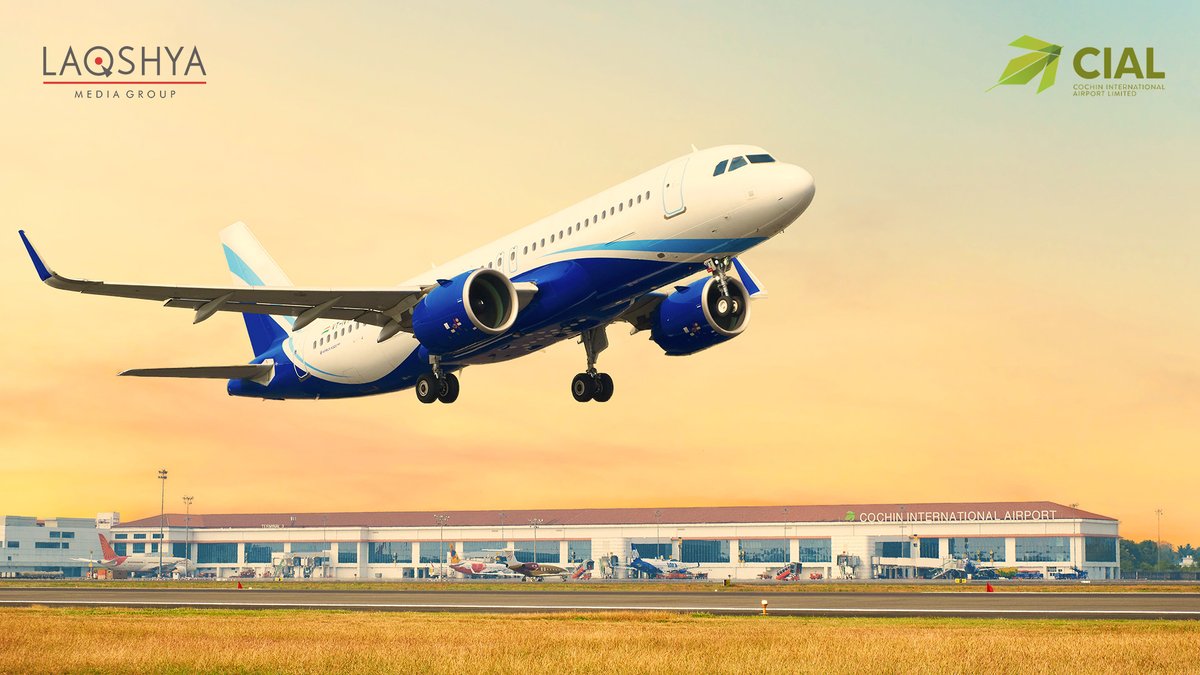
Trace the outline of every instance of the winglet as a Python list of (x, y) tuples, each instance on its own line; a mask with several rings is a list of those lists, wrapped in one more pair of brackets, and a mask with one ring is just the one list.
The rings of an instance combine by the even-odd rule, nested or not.
[(52, 272), (44, 262), (28, 238), (23, 230), (19, 230), (19, 235), (31, 259), (40, 279), (44, 282), (48, 280), (53, 276)]
[(737, 258), (733, 258), (732, 262), (738, 275), (742, 281), (751, 298), (763, 298), (767, 297), (767, 292), (758, 279), (752, 275)]

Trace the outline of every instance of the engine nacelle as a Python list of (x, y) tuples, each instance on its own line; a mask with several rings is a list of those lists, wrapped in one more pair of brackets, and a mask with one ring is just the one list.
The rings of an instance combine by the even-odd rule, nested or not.
[(430, 291), (412, 310), (412, 333), (431, 354), (442, 355), (467, 349), (491, 337), (504, 333), (514, 324), (518, 313), (518, 300), (516, 291), (510, 280), (500, 271), (480, 268), (457, 276), (447, 281), (439, 281), (439, 286)]
[(729, 298), (721, 298), (719, 282), (713, 276), (696, 281), (672, 293), (661, 302), (653, 318), (651, 337), (668, 355), (689, 355), (736, 337), (745, 329), (749, 319), (750, 306), (748, 293), (741, 282), (732, 276), (727, 279)]

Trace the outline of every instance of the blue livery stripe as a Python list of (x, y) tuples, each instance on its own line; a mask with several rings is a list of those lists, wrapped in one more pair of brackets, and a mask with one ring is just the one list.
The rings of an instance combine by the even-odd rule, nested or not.
[(257, 274), (231, 249), (223, 244), (223, 248), (227, 264), (232, 273), (243, 281), (251, 286), (264, 286), (265, 284)]
[(582, 251), (624, 251), (686, 253), (714, 253), (718, 252), (743, 251), (765, 241), (766, 237), (749, 237), (745, 238), (712, 238), (653, 240), (624, 240), (606, 243), (580, 246), (543, 254), (550, 255)]

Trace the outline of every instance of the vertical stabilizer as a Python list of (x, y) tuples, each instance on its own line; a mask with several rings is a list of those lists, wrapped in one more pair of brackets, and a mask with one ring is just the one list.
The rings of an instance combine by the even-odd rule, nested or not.
[[(253, 287), (285, 287), (293, 285), (291, 281), (244, 223), (238, 221), (220, 232), (225, 259), (235, 282)], [(243, 313), (243, 316), (255, 356), (261, 355), (287, 336), (290, 331), (292, 318), (267, 315)]]
[(103, 559), (106, 561), (114, 560), (118, 557), (114, 550), (105, 536), (98, 533), (99, 540), (102, 552)]

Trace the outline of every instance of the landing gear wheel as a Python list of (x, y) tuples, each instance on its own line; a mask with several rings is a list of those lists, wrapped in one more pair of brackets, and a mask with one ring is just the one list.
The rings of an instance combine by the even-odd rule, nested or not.
[(458, 378), (453, 374), (446, 374), (442, 379), (437, 398), (440, 402), (447, 404), (452, 403), (458, 398), (460, 387)]
[(605, 373), (598, 373), (594, 379), (594, 384), (593, 399), (598, 402), (607, 402), (612, 396), (614, 392), (614, 385), (613, 380), (609, 374)]
[(594, 380), (588, 373), (580, 373), (573, 377), (571, 386), (572, 394), (575, 400), (582, 403), (589, 401), (593, 398), (595, 385)]
[(419, 401), (426, 404), (433, 403), (438, 397), (441, 390), (441, 386), (437, 378), (434, 377), (432, 373), (424, 373), (418, 379), (415, 388), (416, 395)]
[(715, 305), (716, 314), (721, 317), (729, 315), (733, 309), (733, 300), (729, 297), (723, 296), (718, 298)]

